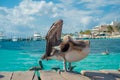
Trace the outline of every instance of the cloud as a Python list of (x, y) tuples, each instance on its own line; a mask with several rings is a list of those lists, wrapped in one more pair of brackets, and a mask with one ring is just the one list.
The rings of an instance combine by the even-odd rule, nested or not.
[(120, 1), (118, 0), (98, 0), (100, 1), (96, 0), (82, 0), (77, 3), (79, 4), (83, 4), (86, 8), (91, 9), (95, 9), (107, 6), (112, 5), (118, 5), (119, 7)]
[(119, 13), (109, 13), (109, 14), (102, 16), (104, 17), (99, 18), (98, 22), (99, 20), (99, 25), (104, 24), (108, 24), (112, 22), (110, 21), (113, 21), (117, 19), (118, 18), (120, 18), (120, 17)]
[[(37, 1), (28, 0), (24, 0), (18, 5), (20, 6), (15, 6), (15, 7), (11, 9), (3, 7), (0, 7), (0, 27), (1, 25), (3, 29), (4, 28), (6, 33), (9, 34), (9, 33), (14, 34), (15, 32), (15, 35), (24, 35), (26, 33), (29, 35), (33, 34), (36, 30), (36, 32), (39, 31), (40, 33), (41, 28), (42, 28), (44, 28), (41, 26), (44, 26), (43, 24), (46, 22), (49, 22), (44, 20), (46, 20), (57, 16), (56, 9), (57, 11), (57, 9), (52, 2), (48, 2), (48, 3), (44, 1), (36, 2)], [(38, 29), (37, 31), (38, 27), (39, 29), (39, 30)], [(46, 27), (46, 24), (45, 26)]]
[(12, 8), (2, 7), (0, 7), (0, 26), (2, 27), (6, 34), (7, 35), (13, 34), (22, 36), (26, 36), (31, 35), (35, 32), (39, 32), (43, 35), (45, 35), (48, 30), (52, 24), (52, 23), (58, 19), (62, 19), (64, 20), (63, 31), (65, 33), (75, 32), (78, 31), (92, 28), (93, 27), (96, 25), (104, 23), (107, 23), (117, 18), (118, 19), (120, 19), (119, 12), (120, 14), (120, 10), (119, 5), (120, 1), (118, 0), (111, 1), (105, 0), (96, 1), (92, 0), (79, 0), (81, 1), (75, 0), (76, 1), (71, 0), (67, 0), (67, 2), (63, 0), (59, 0), (57, 3), (53, 1), (46, 2), (45, 0), (38, 1), (28, 0), (23, 0), (18, 5)]

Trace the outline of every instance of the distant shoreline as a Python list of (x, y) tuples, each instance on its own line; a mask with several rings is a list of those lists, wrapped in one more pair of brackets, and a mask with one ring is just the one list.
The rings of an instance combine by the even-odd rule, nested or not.
[[(14, 42), (27, 41), (42, 41), (46, 39), (35, 40), (23, 39), (18, 40), (20, 39), (16, 40), (18, 41), (13, 41), (10, 39), (1, 39), (0, 42), (7, 42), (5, 41), (10, 42)], [(77, 40), (86, 39), (120, 39), (120, 37), (118, 38), (109, 37), (111, 38), (104, 38), (101, 37), (97, 38), (73, 38)]]
[(120, 38), (75, 38), (76, 40), (85, 39), (120, 39)]

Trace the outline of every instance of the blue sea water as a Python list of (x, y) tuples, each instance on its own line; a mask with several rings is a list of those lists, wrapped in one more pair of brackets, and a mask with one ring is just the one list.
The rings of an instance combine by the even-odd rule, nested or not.
[[(0, 71), (25, 71), (30, 69), (31, 67), (35, 66), (39, 66), (38, 61), (39, 61), (41, 56), (44, 54), (45, 50), (45, 44), (46, 44), (44, 40), (40, 40), (42, 41), (25, 41), (13, 42), (7, 41), (1, 42), (0, 40)], [(90, 48), (91, 46), (91, 51), (89, 55), (84, 59), (78, 62), (75, 62), (71, 64), (74, 66), (76, 66), (74, 70), (79, 72), (81, 70), (92, 70), (109, 69), (119, 69), (120, 67), (120, 39), (90, 39), (91, 43)], [(43, 65), (46, 70), (50, 70), (53, 67), (60, 67), (62, 70), (62, 66), (63, 62), (61, 61), (54, 60), (50, 60), (48, 61), (44, 60), (43, 62), (42, 60)], [(104, 55), (100, 54), (106, 49), (108, 49), (110, 53), (110, 55)]]

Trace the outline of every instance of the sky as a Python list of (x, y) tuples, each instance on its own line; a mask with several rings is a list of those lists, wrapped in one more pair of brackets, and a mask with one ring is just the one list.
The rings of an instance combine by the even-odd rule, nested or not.
[(119, 21), (120, 21), (120, 0), (0, 0), (0, 31), (2, 31), (4, 32), (6, 36), (15, 36), (26, 37), (31, 36), (35, 33), (37, 32), (45, 36), (50, 27), (55, 21), (59, 19), (63, 19), (64, 23), (62, 32), (65, 33), (71, 33), (78, 32), (82, 30), (92, 29), (93, 28), (98, 25), (106, 24), (110, 24), (111, 22), (116, 20)]

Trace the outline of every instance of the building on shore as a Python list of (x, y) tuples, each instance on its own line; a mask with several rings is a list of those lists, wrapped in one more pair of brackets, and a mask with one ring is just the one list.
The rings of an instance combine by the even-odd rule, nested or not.
[(41, 33), (34, 33), (32, 38), (34, 42), (35, 41), (38, 41), (42, 39), (41, 35), (39, 34)]
[(113, 36), (120, 35), (120, 30), (118, 29), (120, 26), (119, 24), (118, 26), (119, 22), (116, 22), (114, 21), (109, 24), (107, 24), (96, 26), (91, 30), (91, 34), (92, 38), (107, 38)]

